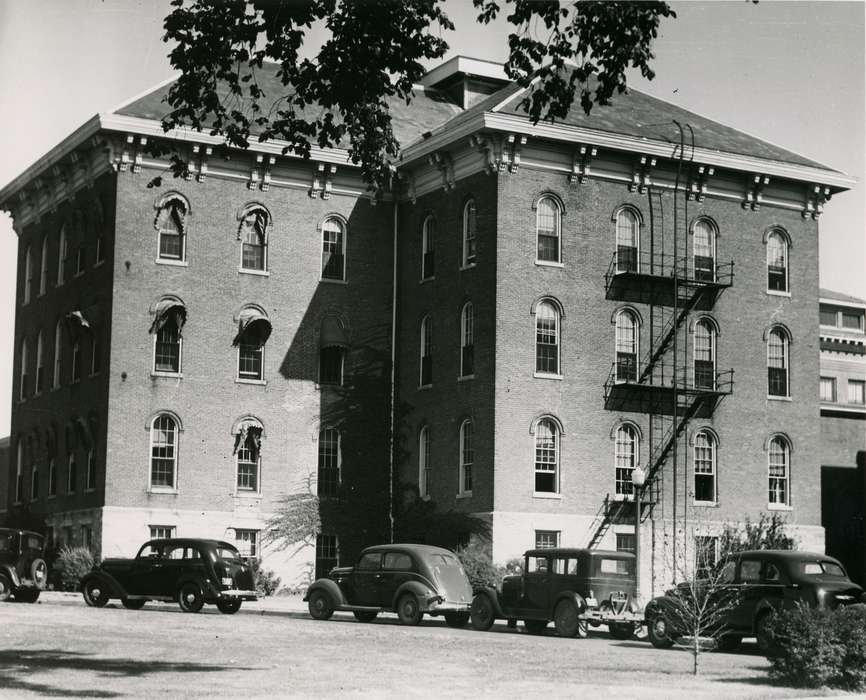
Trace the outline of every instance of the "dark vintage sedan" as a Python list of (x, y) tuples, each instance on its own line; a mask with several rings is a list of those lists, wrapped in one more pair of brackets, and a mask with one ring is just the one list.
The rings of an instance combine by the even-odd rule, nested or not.
[(85, 602), (91, 607), (103, 607), (111, 598), (120, 599), (125, 608), (140, 609), (148, 600), (177, 601), (183, 612), (199, 612), (205, 603), (215, 604), (222, 613), (233, 614), (239, 610), (243, 600), (257, 600), (252, 569), (233, 545), (223, 541), (204, 539), (179, 538), (175, 539), (156, 539), (145, 542), (134, 559), (105, 559), (82, 579), (81, 586)]
[(35, 603), (47, 582), (47, 568), (44, 556), (44, 536), (31, 531), (6, 528), (0, 528), (0, 602), (5, 601), (11, 597), (20, 602)]
[(772, 645), (767, 623), (773, 611), (793, 608), (799, 603), (815, 608), (833, 609), (839, 606), (866, 603), (866, 594), (861, 587), (850, 580), (842, 565), (834, 558), (821, 554), (782, 550), (751, 550), (728, 556), (720, 561), (707, 581), (699, 579), (691, 584), (684, 583), (649, 602), (645, 611), (649, 640), (658, 648), (669, 647), (688, 631), (681, 628), (684, 620), (688, 623), (690, 616), (681, 612), (680, 605), (689, 600), (690, 590), (696, 586), (706, 586), (706, 609), (716, 608), (718, 620), (714, 625), (713, 636), (721, 650), (734, 650), (744, 637), (755, 636), (761, 652), (770, 652)]
[(309, 587), (304, 597), (312, 617), (318, 620), (328, 620), (335, 610), (352, 611), (359, 621), (366, 622), (374, 620), (380, 611), (396, 612), (401, 623), (408, 625), (417, 625), (425, 613), (432, 616), (443, 616), (448, 626), (461, 627), (467, 625), (472, 597), (471, 585), (457, 556), (449, 550), (433, 546), (410, 544), (390, 544), (370, 547), (362, 551), (354, 567), (339, 567), (332, 570), (327, 578), (318, 579)]
[(617, 639), (628, 639), (642, 622), (636, 599), (635, 557), (632, 553), (580, 548), (545, 548), (525, 551), (523, 573), (504, 577), (500, 590), (493, 588), (482, 589), (475, 595), (471, 613), (472, 624), (475, 629), (488, 631), (498, 617), (507, 619), (511, 627), (520, 619), (529, 633), (541, 634), (552, 620), (558, 635), (569, 637), (586, 637), (589, 626), (607, 625), (611, 636)]

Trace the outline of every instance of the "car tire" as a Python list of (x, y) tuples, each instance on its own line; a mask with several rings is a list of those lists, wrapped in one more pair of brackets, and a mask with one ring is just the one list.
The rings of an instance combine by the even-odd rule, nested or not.
[(635, 631), (635, 627), (634, 623), (628, 622), (619, 622), (621, 623), (612, 622), (608, 624), (609, 635), (614, 639), (622, 641), (631, 639), (634, 635)]
[(371, 622), (377, 618), (378, 611), (355, 610), (353, 613), (356, 619), (360, 622), (367, 623)]
[(200, 611), (204, 604), (204, 595), (199, 584), (191, 581), (182, 585), (177, 594), (177, 599), (179, 606), (183, 612), (190, 613), (196, 613)]
[(480, 631), (487, 631), (491, 628), (495, 621), (496, 616), (493, 604), (488, 595), (480, 594), (474, 597), (471, 607), (470, 614), (470, 618), (473, 629)]
[(548, 624), (548, 620), (523, 620), (524, 627), (529, 634), (536, 635), (544, 634)]
[(237, 598), (224, 598), (217, 601), (216, 606), (221, 613), (229, 615), (237, 613), (240, 609), (242, 605), (241, 599)]
[(451, 612), (445, 612), (444, 616), (447, 626), (458, 629), (466, 627), (470, 618), (470, 613), (463, 611), (453, 611)]
[(755, 633), (757, 645), (760, 652), (769, 658), (776, 653), (776, 645), (769, 624), (772, 617), (772, 613), (768, 611), (759, 615), (755, 622)]
[(101, 608), (105, 606), (109, 599), (109, 593), (104, 584), (96, 579), (90, 579), (83, 584), (82, 592), (86, 604), (91, 607)]
[(122, 604), (124, 608), (132, 610), (140, 610), (145, 604), (147, 600), (141, 599), (123, 599)]
[(397, 603), (397, 614), (401, 623), (405, 625), (418, 625), (423, 616), (417, 596), (412, 593), (405, 593), (399, 599)]
[(36, 558), (31, 562), (30, 570), (31, 580), (35, 582), (39, 589), (44, 589), (47, 583), (47, 579), (48, 569), (47, 564), (43, 558)]
[(0, 602), (4, 602), (8, 600), (12, 595), (12, 582), (6, 574), (0, 573)]
[(23, 589), (18, 591), (14, 594), (15, 600), (22, 603), (36, 603), (40, 594), (40, 589)]
[[(580, 610), (574, 601), (566, 599), (559, 602), (554, 611), (554, 625), (558, 634), (563, 637), (575, 637), (579, 635), (582, 637), (587, 637), (585, 632), (587, 625), (586, 621), (580, 619)], [(581, 626), (585, 630), (581, 635)]]
[(659, 614), (648, 621), (647, 630), (647, 634), (652, 645), (657, 648), (662, 649), (670, 648), (673, 644), (673, 640), (670, 635), (670, 629), (667, 620), (663, 614)]
[(331, 599), (328, 593), (323, 590), (316, 590), (311, 593), (308, 598), (308, 610), (311, 617), (317, 620), (326, 620), (330, 619), (334, 611)]
[(730, 634), (724, 634), (717, 639), (716, 646), (716, 650), (722, 652), (734, 652), (739, 648), (742, 638), (740, 635)]

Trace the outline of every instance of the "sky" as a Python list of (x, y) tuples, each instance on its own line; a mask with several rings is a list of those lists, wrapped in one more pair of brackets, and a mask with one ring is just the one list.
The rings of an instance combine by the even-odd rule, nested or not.
[[(723, 2), (672, 2), (678, 18), (663, 20), (654, 46), (656, 78), (650, 83), (637, 74), (629, 75), (630, 86), (800, 154), (857, 178), (856, 186), (828, 202), (819, 223), (821, 286), (866, 299), (866, 212), (864, 122), (864, 7), (864, 2), (788, 2), (728, 0)], [(0, 0), (0, 188), (9, 182), (92, 116), (109, 110), (172, 76), (162, 38), (162, 19), (170, 9), (168, 0)], [(0, 339), (0, 436), (8, 435), (10, 424), (17, 240), (9, 215), (0, 212)], [(447, 0), (445, 7), (457, 30), (441, 34), (452, 47), (444, 59), (460, 55), (496, 61), (506, 60), (508, 26), (503, 16), (486, 28), (475, 24), (471, 0)], [(314, 31), (308, 42), (313, 45), (323, 35)]]

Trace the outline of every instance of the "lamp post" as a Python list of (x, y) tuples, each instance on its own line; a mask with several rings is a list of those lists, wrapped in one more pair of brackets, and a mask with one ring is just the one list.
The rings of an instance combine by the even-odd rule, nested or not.
[(640, 467), (636, 467), (631, 472), (631, 479), (634, 491), (635, 505), (635, 539), (634, 543), (635, 565), (635, 580), (637, 597), (640, 598), (641, 592), (640, 584), (641, 580), (640, 571), (640, 530), (641, 512), (642, 490), (646, 480), (646, 472)]

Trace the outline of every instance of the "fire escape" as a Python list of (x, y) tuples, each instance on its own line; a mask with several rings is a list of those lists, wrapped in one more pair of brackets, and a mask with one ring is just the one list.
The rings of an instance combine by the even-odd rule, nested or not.
[(648, 244), (643, 248), (618, 245), (605, 276), (606, 299), (646, 305), (649, 348), (641, 355), (619, 352), (604, 384), (604, 406), (609, 411), (649, 414), (649, 456), (641, 460), (645, 475), (644, 485), (639, 491), (641, 504), (637, 505), (631, 483), (621, 485), (619, 494), (605, 496), (588, 533), (588, 547), (596, 547), (614, 523), (635, 524), (638, 513), (643, 523), (663, 499), (665, 475), (672, 481), (670, 490), (674, 520), (677, 516), (677, 490), (688, 494), (688, 483), (678, 484), (677, 451), (680, 439), (693, 419), (709, 418), (725, 396), (732, 392), (733, 369), (718, 371), (715, 365), (715, 338), (708, 359), (699, 359), (683, 347), (688, 336), (689, 320), (696, 314), (712, 310), (721, 293), (733, 283), (733, 263), (718, 264), (715, 254), (704, 256), (689, 252), (687, 187), (680, 188), (681, 170), (692, 165), (683, 158), (680, 147), (676, 183), (673, 189), (673, 228), (665, 237), (664, 204), (670, 206), (671, 198), (652, 186), (646, 186), (649, 208)]

